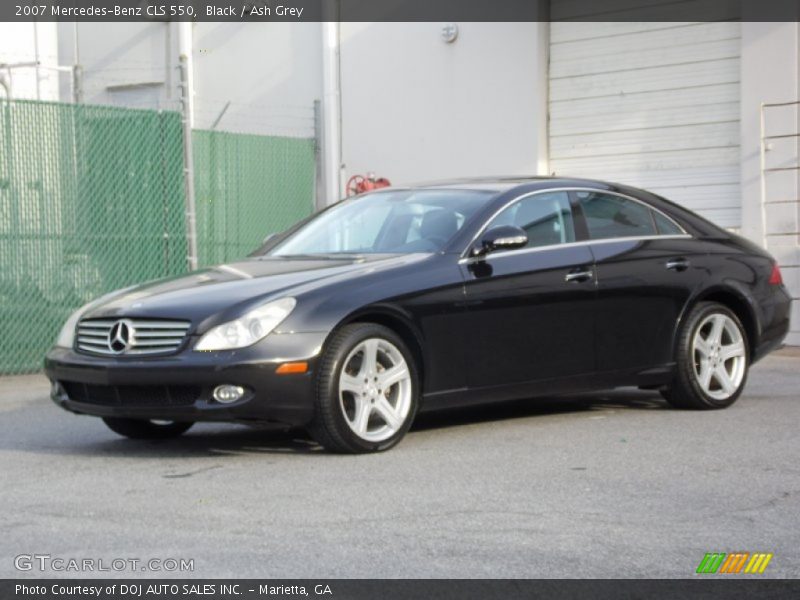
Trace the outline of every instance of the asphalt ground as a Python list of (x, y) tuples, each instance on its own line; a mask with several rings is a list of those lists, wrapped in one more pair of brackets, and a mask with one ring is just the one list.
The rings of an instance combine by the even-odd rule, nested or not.
[[(180, 439), (158, 442), (126, 441), (105, 428), (99, 419), (69, 415), (51, 403), (43, 376), (0, 377), (0, 577), (172, 576), (286, 578), (389, 578), (692, 577), (705, 552), (769, 552), (774, 554), (763, 577), (799, 577), (800, 569), (800, 352), (773, 355), (753, 368), (746, 392), (734, 406), (724, 411), (693, 412), (670, 409), (656, 393), (631, 390), (535, 400), (423, 415), (399, 447), (375, 456), (328, 455), (302, 436), (230, 425), (198, 425)], [(193, 559), (193, 572), (124, 570), (120, 572), (17, 571), (14, 557), (33, 554), (102, 561), (107, 569), (113, 559)]]

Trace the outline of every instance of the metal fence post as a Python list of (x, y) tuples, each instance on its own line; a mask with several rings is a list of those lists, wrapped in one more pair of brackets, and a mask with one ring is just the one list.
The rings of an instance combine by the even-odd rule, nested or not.
[(78, 104), (82, 103), (83, 99), (82, 80), (83, 73), (81, 65), (75, 64), (72, 68), (72, 89), (73, 103)]
[(314, 148), (315, 186), (314, 202), (313, 211), (320, 210), (326, 206), (324, 173), (322, 161), (323, 157), (322, 152), (323, 120), (323, 114), (320, 100), (315, 100), (313, 105), (314, 113)]
[(198, 265), (196, 210), (193, 151), (192, 146), (192, 127), (190, 113), (190, 96), (193, 91), (189, 88), (188, 65), (188, 57), (184, 54), (180, 55), (180, 80), (182, 117), (184, 174), (186, 209), (186, 229), (188, 253), (187, 263), (190, 270), (196, 270)]

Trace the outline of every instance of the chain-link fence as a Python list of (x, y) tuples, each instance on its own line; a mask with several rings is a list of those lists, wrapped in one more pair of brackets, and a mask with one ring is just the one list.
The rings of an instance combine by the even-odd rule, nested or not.
[(314, 139), (254, 135), (196, 130), (193, 135), (196, 199), (198, 227), (198, 252), (200, 265), (216, 264), (242, 257), (258, 247), (267, 235), (282, 231), (309, 214), (314, 207)]
[[(186, 269), (186, 230), (181, 123), (179, 113), (18, 100), (0, 102), (0, 375), (39, 370), (43, 355), (71, 311), (107, 291), (148, 280), (183, 273)], [(248, 254), (269, 232), (281, 230), (312, 210), (314, 173), (313, 140), (239, 135), (199, 131), (194, 134), (199, 237), (202, 265), (225, 261)]]

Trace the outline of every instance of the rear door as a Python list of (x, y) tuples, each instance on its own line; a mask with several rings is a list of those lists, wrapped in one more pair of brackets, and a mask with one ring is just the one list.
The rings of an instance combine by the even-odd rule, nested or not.
[(596, 331), (595, 342), (598, 372), (656, 367), (672, 361), (672, 345), (675, 328), (682, 311), (693, 291), (706, 275), (704, 255), (698, 251), (699, 244), (670, 218), (634, 198), (609, 192), (573, 191), (572, 196), (575, 210), (585, 221), (597, 274)]
[(486, 230), (499, 225), (516, 225), (526, 230), (529, 240), (526, 248), (492, 253), (479, 259), (462, 259), (467, 303), (467, 325), (471, 346), (467, 352), (468, 384), (471, 389), (566, 377), (591, 372), (594, 367), (594, 347), (593, 343), (595, 282), (592, 254), (587, 244), (578, 242), (568, 192), (560, 191), (533, 194), (517, 200), (505, 208), (487, 225)]

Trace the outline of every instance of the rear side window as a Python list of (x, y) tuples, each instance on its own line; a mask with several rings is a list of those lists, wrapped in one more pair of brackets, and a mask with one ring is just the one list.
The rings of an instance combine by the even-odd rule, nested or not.
[(653, 211), (653, 213), (657, 229), (660, 235), (677, 235), (684, 234), (684, 231), (673, 221), (660, 213)]
[(584, 214), (591, 239), (602, 239), (647, 236), (658, 235), (653, 211), (645, 205), (623, 197), (610, 194), (591, 192), (577, 192), (576, 194)]

